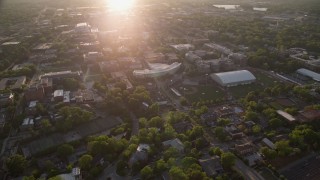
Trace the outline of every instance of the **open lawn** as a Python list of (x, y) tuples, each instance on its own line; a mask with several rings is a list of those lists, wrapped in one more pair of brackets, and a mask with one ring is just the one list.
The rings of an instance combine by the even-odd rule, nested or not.
[(270, 76), (258, 71), (253, 71), (255, 72), (252, 72), (255, 76), (257, 78), (256, 83), (251, 84), (247, 85), (242, 85), (228, 88), (233, 97), (237, 99), (240, 98), (245, 97), (249, 92), (254, 91), (261, 91), (265, 89), (263, 88), (275, 86), (274, 85), (278, 82), (273, 78), (271, 77)]
[(258, 84), (254, 83), (255, 84), (241, 85), (233, 87), (230, 87), (228, 88), (230, 93), (231, 93), (233, 97), (237, 99), (240, 98), (245, 97), (249, 92), (253, 91), (257, 91), (265, 89), (263, 88), (264, 87)]
[(218, 87), (210, 85), (211, 86), (186, 86), (185, 88), (189, 90), (190, 91), (186, 91), (185, 96), (190, 102), (197, 102), (203, 100), (214, 100), (219, 98), (223, 98), (225, 95), (225, 94), (222, 89), (221, 89)]
[(256, 71), (252, 72), (255, 76), (257, 80), (258, 83), (263, 83), (261, 84), (265, 87), (270, 87), (274, 86), (277, 82), (277, 80), (270, 76), (259, 71)]

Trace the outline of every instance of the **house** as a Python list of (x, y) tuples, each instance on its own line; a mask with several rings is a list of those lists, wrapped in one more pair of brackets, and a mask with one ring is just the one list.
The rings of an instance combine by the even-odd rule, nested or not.
[(212, 112), (207, 112), (209, 113), (202, 114), (201, 117), (200, 117), (203, 122), (207, 125), (211, 127), (215, 127), (216, 125), (217, 116), (216, 114)]
[(1, 93), (0, 96), (0, 107), (5, 107), (13, 103), (14, 99), (14, 97), (13, 93)]
[(242, 131), (241, 133), (239, 129), (237, 129), (237, 127), (233, 124), (229, 124), (229, 125), (225, 127), (225, 131), (230, 135), (232, 139), (238, 139), (243, 137), (244, 135)]
[(262, 141), (265, 145), (272, 149), (276, 149), (275, 144), (267, 138), (263, 138)]
[(223, 168), (220, 162), (220, 158), (218, 156), (214, 156), (212, 157), (203, 159), (199, 159), (199, 163), (201, 166), (203, 170), (207, 175), (207, 176), (211, 177), (215, 177), (220, 174), (223, 173)]
[(193, 127), (191, 123), (183, 121), (172, 125), (176, 132), (180, 134), (192, 129), (192, 127)]
[(184, 151), (184, 146), (182, 142), (177, 138), (171, 140), (169, 140), (162, 142), (162, 145), (165, 147), (172, 147), (176, 149), (181, 153)]
[(34, 87), (30, 87), (25, 91), (24, 96), (25, 94), (25, 98), (27, 102), (34, 101), (43, 101), (45, 97), (45, 91), (43, 87), (41, 86), (32, 86)]
[(308, 110), (305, 110), (301, 112), (300, 111), (298, 116), (300, 121), (303, 122), (311, 122), (309, 121), (319, 120), (320, 118), (320, 110), (312, 109)]
[(31, 118), (25, 118), (20, 126), (20, 130), (25, 130), (32, 129), (34, 125), (34, 120)]
[(150, 150), (150, 146), (147, 144), (139, 144), (139, 146), (137, 148), (136, 152), (132, 154), (129, 160), (129, 163), (128, 163), (131, 168), (135, 163), (140, 162), (144, 163), (145, 162), (148, 160), (148, 151)]
[(250, 154), (256, 151), (255, 150), (255, 149), (252, 143), (248, 142), (250, 143), (239, 144), (241, 145), (236, 144), (235, 147), (235, 151), (238, 155), (243, 156)]
[(26, 114), (29, 116), (35, 115), (37, 113), (37, 109), (36, 106), (38, 102), (39, 101), (31, 101), (26, 109)]

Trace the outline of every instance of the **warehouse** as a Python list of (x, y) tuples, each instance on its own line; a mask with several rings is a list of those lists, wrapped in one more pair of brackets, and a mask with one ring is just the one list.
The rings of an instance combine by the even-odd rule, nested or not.
[(255, 77), (252, 73), (247, 70), (240, 70), (238, 71), (234, 71), (219, 73), (215, 73), (210, 75), (213, 80), (222, 86), (230, 87), (233, 86), (248, 84), (255, 82), (256, 78)]
[(320, 80), (320, 74), (317, 73), (309, 70), (307, 69), (302, 68), (300, 69), (299, 69), (296, 71), (297, 73), (302, 75), (305, 76), (306, 76), (313, 79), (314, 80), (319, 82)]

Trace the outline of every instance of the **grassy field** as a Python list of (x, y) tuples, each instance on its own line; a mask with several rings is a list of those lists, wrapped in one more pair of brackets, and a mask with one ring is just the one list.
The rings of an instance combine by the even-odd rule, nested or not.
[(243, 85), (232, 87), (229, 88), (230, 93), (234, 96), (232, 97), (238, 98), (245, 97), (249, 92), (254, 91), (261, 91), (265, 89), (263, 88), (275, 86), (274, 85), (278, 82), (275, 79), (261, 72), (257, 71), (253, 72), (257, 80), (256, 79), (256, 83), (247, 85)]
[(267, 75), (261, 72), (257, 71), (253, 72), (253, 74), (254, 74), (256, 78), (258, 83), (262, 83), (265, 87), (271, 87), (275, 85), (277, 81), (274, 78)]
[(189, 100), (187, 101), (193, 102), (197, 102), (203, 100), (214, 100), (219, 98), (223, 98), (225, 95), (225, 93), (219, 88), (215, 86), (211, 86), (212, 85), (208, 86), (186, 86), (185, 88), (189, 89), (191, 88), (195, 90), (195, 92), (190, 93), (186, 92), (185, 95), (185, 97)]
[(246, 96), (249, 92), (253, 91), (262, 90), (264, 89), (263, 86), (262, 86), (258, 84), (251, 84), (247, 85), (241, 85), (233, 87), (229, 87), (229, 91), (232, 95), (233, 97), (237, 99), (237, 98), (241, 98)]

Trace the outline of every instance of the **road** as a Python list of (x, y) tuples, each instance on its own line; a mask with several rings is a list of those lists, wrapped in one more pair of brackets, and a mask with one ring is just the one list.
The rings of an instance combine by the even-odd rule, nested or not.
[(177, 98), (173, 97), (173, 95), (168, 92), (168, 90), (165, 84), (163, 83), (165, 82), (161, 82), (156, 78), (154, 79), (156, 84), (157, 84), (157, 86), (170, 101), (175, 105), (178, 110), (183, 111), (185, 110), (183, 106), (181, 105), (179, 100)]
[(116, 172), (116, 164), (118, 163), (114, 163), (114, 165), (112, 165), (104, 169), (103, 173), (101, 175), (98, 179), (99, 180), (107, 180), (109, 178), (112, 180), (129, 180), (132, 178), (130, 177), (123, 177), (119, 176)]
[(247, 180), (264, 180), (264, 178), (257, 172), (253, 169), (249, 167), (245, 164), (239, 159), (237, 159), (235, 163), (234, 169), (243, 175), (243, 177)]

